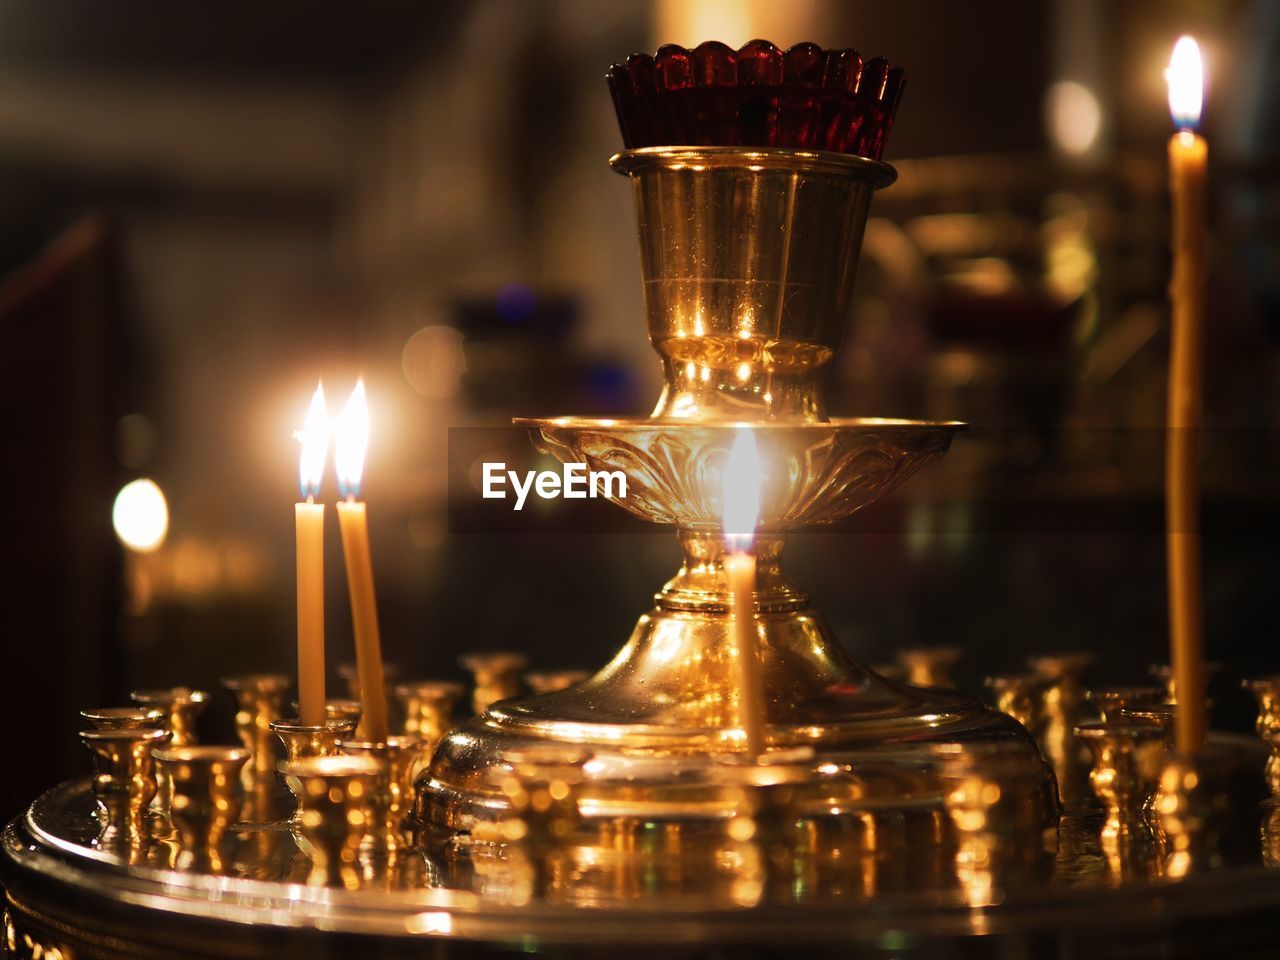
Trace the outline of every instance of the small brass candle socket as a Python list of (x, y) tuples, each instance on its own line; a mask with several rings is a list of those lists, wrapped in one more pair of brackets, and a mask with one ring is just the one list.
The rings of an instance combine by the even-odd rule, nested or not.
[(103, 824), (99, 839), (103, 846), (126, 845), (137, 848), (148, 840), (146, 818), (147, 810), (158, 791), (152, 750), (172, 739), (169, 731), (149, 728), (127, 729), (82, 731), (80, 735), (85, 746), (92, 751), (94, 759), (93, 789)]
[(166, 773), (172, 786), (170, 820), (177, 834), (179, 851), (176, 868), (218, 874), (225, 870), (223, 847), (227, 831), (239, 818), (243, 801), (242, 772), (251, 756), (247, 749), (228, 746), (172, 746), (156, 749), (153, 755), (158, 767)]
[(164, 710), (167, 715), (166, 726), (172, 736), (171, 743), (175, 746), (191, 746), (198, 742), (195, 726), (196, 720), (207, 704), (210, 696), (205, 692), (181, 686), (166, 689), (134, 690), (129, 697), (140, 705)]
[(523, 678), (525, 683), (532, 692), (536, 694), (552, 693), (567, 689), (589, 678), (590, 672), (583, 670), (568, 669), (564, 670), (538, 671), (526, 673)]
[(1089, 778), (1095, 794), (1106, 810), (1106, 817), (1101, 832), (1102, 847), (1113, 869), (1122, 874), (1143, 868), (1153, 860), (1153, 839), (1146, 829), (1143, 813), (1154, 784), (1140, 774), (1140, 752), (1144, 746), (1159, 742), (1164, 734), (1153, 724), (1133, 721), (1089, 724), (1078, 727), (1075, 734), (1089, 747), (1094, 759)]
[(1265, 768), (1265, 775), (1268, 786), (1274, 796), (1280, 797), (1280, 675), (1243, 680), (1243, 687), (1251, 692), (1257, 701), (1259, 710), (1256, 721), (1257, 734), (1269, 745), (1270, 753)]
[(404, 822), (411, 810), (414, 799), (413, 781), (422, 770), (429, 750), (426, 740), (417, 736), (400, 735), (390, 737), (385, 741), (372, 741), (361, 739), (341, 739), (337, 747), (343, 755), (368, 757), (377, 763), (379, 771), (376, 787), (370, 799), (375, 818), (366, 837), (366, 845), (376, 852), (396, 853), (408, 842), (404, 830)]
[(1125, 710), (1131, 707), (1159, 704), (1164, 694), (1164, 690), (1156, 686), (1116, 686), (1112, 687), (1091, 688), (1085, 692), (1085, 699), (1092, 703), (1097, 710), (1102, 723), (1112, 723), (1121, 721)]
[(312, 886), (339, 886), (354, 890), (363, 883), (357, 861), (359, 850), (375, 819), (370, 802), (381, 772), (379, 764), (368, 756), (311, 756), (282, 762), (280, 769), (286, 785), (298, 800), (299, 814), (294, 827), (300, 848), (311, 860), (307, 883)]
[(954, 687), (952, 672), (964, 652), (958, 647), (937, 647), (900, 651), (898, 655), (899, 660), (905, 669), (907, 682), (912, 685), (933, 687), (950, 688)]
[(245, 789), (251, 791), (256, 783), (270, 781), (279, 758), (279, 740), (270, 727), (272, 722), (282, 718), (285, 697), (291, 686), (291, 679), (285, 675), (269, 674), (254, 674), (224, 678), (223, 683), (225, 688), (231, 692), (236, 704), (235, 722), (237, 733), (250, 761), (243, 764), (243, 777)]
[[(329, 719), (320, 724), (305, 724), (297, 717), (271, 721), (270, 728), (280, 739), (284, 747), (285, 758), (276, 768), (282, 771), (284, 764), (297, 760), (315, 757), (337, 756), (339, 752), (338, 745), (340, 739), (354, 737), (357, 723), (353, 718)], [(295, 807), (289, 818), (290, 822), (296, 823), (301, 813), (301, 807)]]
[(1042, 722), (1040, 710), (1040, 698), (1047, 681), (1041, 676), (1034, 673), (989, 676), (983, 683), (993, 694), (997, 710), (1014, 718), (1034, 736), (1038, 733)]
[(455, 705), (465, 692), (462, 684), (450, 681), (416, 681), (397, 684), (393, 689), (393, 695), (401, 707), (404, 719), (403, 731), (406, 735), (422, 737), (432, 747), (440, 741), (448, 730), (452, 728)]
[[(1175, 676), (1171, 664), (1152, 664), (1149, 668), (1150, 675), (1165, 687), (1164, 701), (1175, 704), (1178, 702)], [(1219, 662), (1205, 662), (1203, 666), (1203, 675), (1206, 686), (1211, 683), (1213, 677), (1221, 671), (1223, 665)]]
[(1061, 795), (1065, 801), (1079, 798), (1082, 785), (1078, 742), (1073, 731), (1079, 722), (1083, 695), (1083, 678), (1095, 658), (1092, 654), (1080, 652), (1029, 657), (1028, 664), (1032, 671), (1047, 681), (1042, 690), (1040, 708), (1044, 721), (1040, 738), (1041, 747), (1057, 776)]
[(1231, 804), (1228, 782), (1233, 766), (1231, 756), (1216, 751), (1210, 746), (1194, 757), (1175, 755), (1170, 757), (1161, 774), (1157, 813), (1166, 848), (1165, 874), (1174, 879), (1216, 868), (1222, 864), (1218, 841)]
[(474, 675), (475, 686), (472, 701), (473, 710), (478, 715), (483, 715), (491, 704), (517, 696), (520, 692), (520, 674), (528, 667), (528, 658), (522, 653), (499, 651), (495, 652), (478, 652), (464, 655), (459, 658), (460, 665)]

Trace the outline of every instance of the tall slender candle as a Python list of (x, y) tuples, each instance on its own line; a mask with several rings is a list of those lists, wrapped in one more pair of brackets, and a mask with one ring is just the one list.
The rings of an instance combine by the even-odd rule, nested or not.
[(1171, 655), (1177, 699), (1176, 741), (1179, 752), (1192, 756), (1203, 747), (1206, 731), (1206, 695), (1203, 658), (1198, 469), (1205, 315), (1207, 142), (1194, 131), (1200, 119), (1203, 94), (1203, 70), (1199, 48), (1193, 39), (1184, 36), (1177, 41), (1167, 73), (1170, 110), (1178, 129), (1169, 142), (1170, 185), (1173, 220), (1172, 250), (1173, 270), (1170, 292), (1172, 307), (1171, 344), (1168, 390), (1166, 468), (1166, 527)]
[(351, 604), (362, 709), (361, 723), (365, 739), (384, 742), (388, 735), (387, 700), (368, 531), (366, 505), (357, 499), (361, 485), (368, 440), (368, 407), (363, 381), (359, 380), (338, 421), (335, 451), (335, 459), (340, 493), (344, 498), (337, 506)]
[(295, 434), (301, 442), (299, 481), (304, 501), (295, 504), (297, 591), (297, 640), (299, 713), (302, 723), (319, 725), (324, 720), (325, 690), (324, 609), (324, 505), (314, 502), (321, 486), (329, 440), (329, 422), (322, 386), (317, 385), (302, 429)]
[(723, 563), (731, 597), (731, 617), (738, 695), (738, 721), (749, 757), (759, 757), (765, 750), (765, 715), (763, 686), (755, 616), (756, 558), (751, 552), (759, 510), (761, 473), (754, 437), (750, 429), (742, 428), (736, 438), (725, 467), (723, 524), (726, 550)]

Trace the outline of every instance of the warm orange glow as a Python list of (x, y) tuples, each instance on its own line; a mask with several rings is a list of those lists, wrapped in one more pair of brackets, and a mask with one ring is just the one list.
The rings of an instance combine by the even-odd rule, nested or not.
[(753, 430), (740, 427), (724, 469), (723, 512), (723, 528), (726, 540), (732, 549), (746, 550), (752, 542), (759, 514), (762, 472)]
[(1165, 77), (1168, 84), (1168, 98), (1170, 110), (1175, 126), (1181, 129), (1193, 129), (1199, 124), (1202, 108), (1204, 81), (1203, 64), (1199, 47), (1195, 40), (1188, 36), (1181, 36), (1175, 45)]
[(368, 444), (369, 426), (369, 414), (366, 394), (362, 378), (357, 383), (348, 402), (338, 419), (335, 446), (335, 464), (340, 495), (354, 499), (360, 491)]
[(301, 443), (299, 482), (302, 496), (309, 500), (318, 495), (326, 463), (329, 440), (330, 424), (322, 385), (318, 384), (317, 389), (313, 395), (302, 429), (293, 434)]

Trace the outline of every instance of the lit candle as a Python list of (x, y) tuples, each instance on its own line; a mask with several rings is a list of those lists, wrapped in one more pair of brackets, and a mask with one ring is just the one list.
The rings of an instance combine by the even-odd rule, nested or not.
[(297, 593), (297, 637), (299, 714), (303, 723), (319, 725), (324, 720), (325, 686), (324, 615), (324, 505), (313, 502), (319, 491), (325, 465), (329, 439), (329, 422), (322, 386), (317, 385), (302, 429), (294, 434), (301, 443), (299, 482), (304, 502), (295, 504)]
[(1203, 71), (1199, 47), (1186, 35), (1176, 42), (1167, 75), (1170, 111), (1178, 129), (1169, 142), (1170, 185), (1173, 220), (1173, 270), (1170, 292), (1172, 304), (1171, 347), (1168, 389), (1166, 468), (1166, 524), (1171, 656), (1178, 701), (1176, 740), (1179, 752), (1188, 755), (1198, 752), (1204, 744), (1206, 719), (1199, 542), (1198, 432), (1201, 414), (1205, 304), (1205, 280), (1207, 144), (1193, 129), (1199, 123), (1203, 94)]
[(726, 463), (724, 479), (724, 505), (723, 526), (726, 550), (723, 564), (731, 596), (731, 617), (738, 691), (738, 722), (744, 737), (747, 753), (753, 758), (762, 755), (765, 749), (763, 688), (755, 618), (756, 558), (751, 551), (759, 511), (761, 471), (753, 433), (744, 427), (739, 431)]
[(366, 504), (356, 499), (360, 492), (368, 439), (368, 410), (364, 384), (360, 379), (338, 421), (335, 448), (335, 462), (340, 493), (344, 498), (337, 506), (351, 605), (362, 710), (361, 725), (365, 739), (384, 742), (388, 735), (386, 690), (368, 532)]

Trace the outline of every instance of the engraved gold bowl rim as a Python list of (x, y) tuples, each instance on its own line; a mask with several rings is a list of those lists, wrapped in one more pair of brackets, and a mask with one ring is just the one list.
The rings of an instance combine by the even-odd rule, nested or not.
[(722, 527), (723, 461), (739, 432), (747, 428), (755, 434), (764, 471), (758, 531), (772, 533), (837, 522), (891, 492), (926, 463), (946, 453), (955, 435), (968, 427), (964, 422), (873, 418), (838, 418), (824, 421), (686, 420), (675, 418), (611, 418), (560, 416), (543, 418), (514, 418), (515, 425), (529, 428), (539, 449), (564, 462), (584, 462), (592, 470), (621, 470), (628, 478), (628, 496), (608, 496), (611, 501), (641, 519), (708, 533), (718, 532)]

